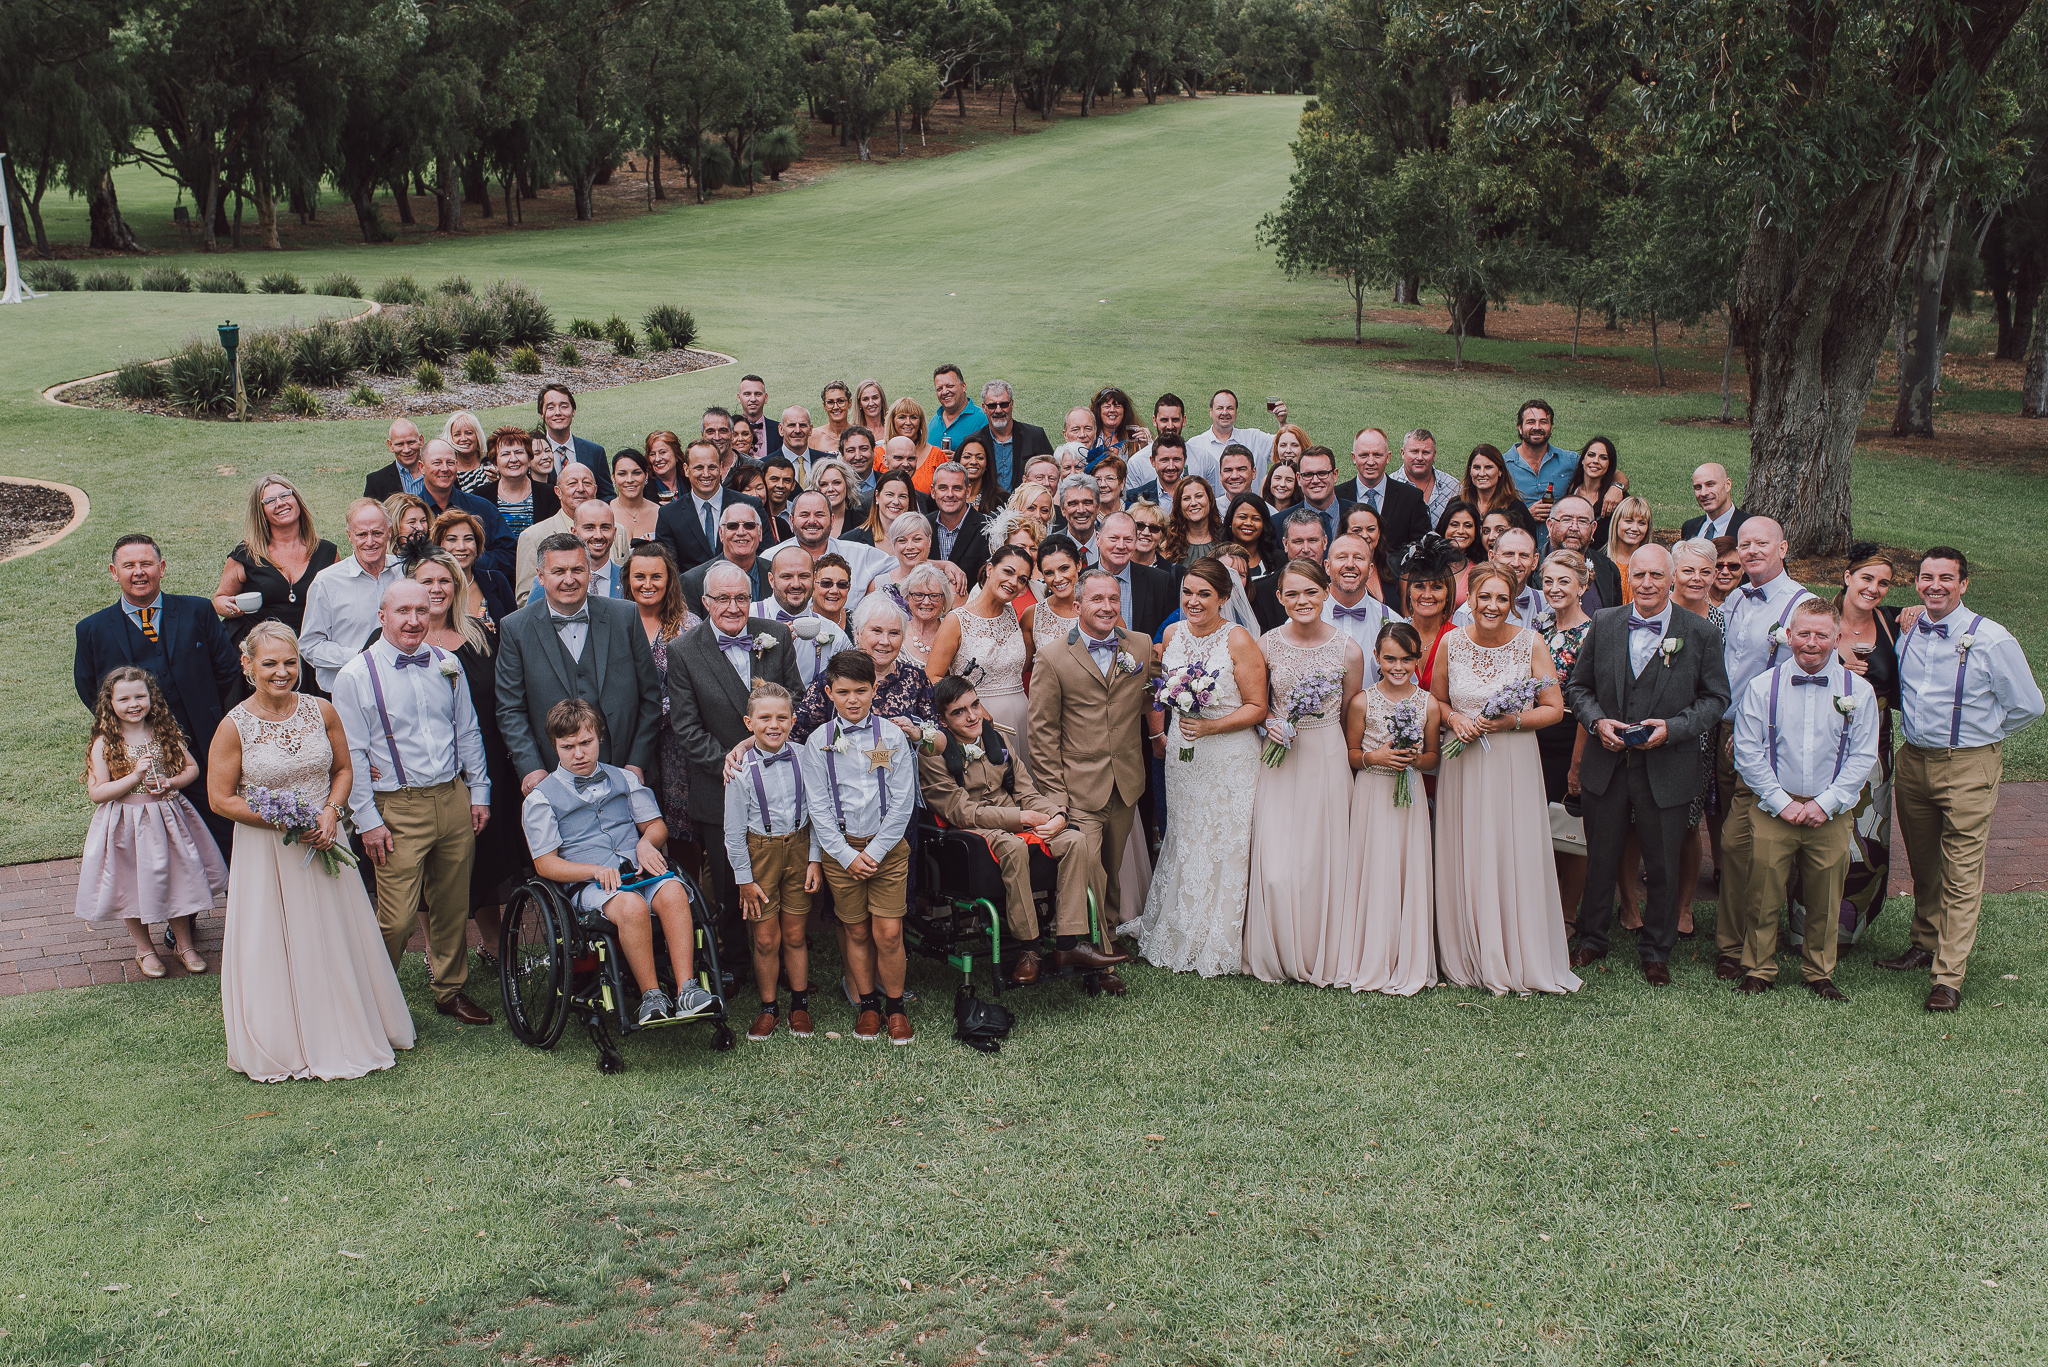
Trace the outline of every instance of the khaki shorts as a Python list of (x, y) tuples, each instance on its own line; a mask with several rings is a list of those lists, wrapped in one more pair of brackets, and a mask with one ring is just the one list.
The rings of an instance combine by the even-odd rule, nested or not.
[(809, 854), (810, 828), (806, 825), (791, 833), (780, 836), (767, 836), (748, 831), (745, 837), (756, 884), (767, 894), (762, 909), (756, 914), (742, 913), (743, 919), (752, 922), (771, 920), (780, 915), (808, 916), (811, 909), (811, 896), (804, 887)]
[[(877, 872), (866, 880), (856, 878), (828, 856), (822, 861), (826, 882), (833, 896), (835, 913), (843, 924), (856, 925), (875, 917), (898, 920), (906, 915), (910, 862), (908, 840), (900, 840), (892, 851), (883, 859)], [(872, 838), (848, 838), (848, 843), (857, 850), (865, 849)]]

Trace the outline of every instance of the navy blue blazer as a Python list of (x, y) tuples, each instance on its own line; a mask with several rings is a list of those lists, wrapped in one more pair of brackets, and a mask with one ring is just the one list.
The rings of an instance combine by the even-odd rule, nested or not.
[[(715, 539), (707, 541), (697, 511), (693, 493), (686, 484), (684, 491), (661, 509), (657, 519), (655, 539), (668, 546), (680, 569), (686, 572), (719, 557), (722, 552)], [(761, 499), (721, 488), (719, 492), (721, 513), (725, 507), (743, 503), (762, 511)], [(764, 533), (780, 529), (764, 527)]]
[(241, 677), (239, 660), (209, 599), (168, 593), (163, 595), (158, 644), (152, 644), (128, 617), (119, 601), (77, 623), (74, 674), (75, 691), (88, 711), (95, 705), (104, 675), (119, 666), (136, 665), (155, 673), (203, 771), (212, 738), (238, 694)]

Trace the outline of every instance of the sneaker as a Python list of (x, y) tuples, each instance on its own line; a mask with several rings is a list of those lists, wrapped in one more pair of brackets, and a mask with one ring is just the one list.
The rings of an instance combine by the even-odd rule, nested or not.
[(887, 1022), (887, 1030), (890, 1043), (897, 1046), (908, 1045), (914, 1041), (914, 1032), (906, 1014), (898, 1013), (890, 1016)]
[(764, 1042), (772, 1038), (778, 1025), (779, 1017), (776, 1012), (764, 1009), (757, 1016), (748, 1031), (747, 1038), (752, 1042)]
[(641, 998), (638, 1014), (638, 1023), (643, 1026), (671, 1018), (671, 1003), (666, 994), (659, 987), (646, 991)]
[(788, 1028), (792, 1036), (799, 1038), (811, 1038), (814, 1033), (813, 1022), (809, 1012), (802, 1008), (792, 1008), (789, 1014)]
[(678, 1019), (687, 1019), (711, 1013), (717, 1009), (718, 1000), (712, 993), (693, 982), (679, 989), (674, 1016)]
[(882, 1028), (882, 1019), (880, 1011), (869, 1009), (860, 1012), (856, 1022), (854, 1033), (857, 1040), (865, 1042), (871, 1042), (879, 1038)]

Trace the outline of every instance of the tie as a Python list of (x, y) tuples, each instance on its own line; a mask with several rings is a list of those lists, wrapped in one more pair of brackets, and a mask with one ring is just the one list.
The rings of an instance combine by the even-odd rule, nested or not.
[[(1949, 634), (1948, 624), (1932, 622), (1923, 617), (1918, 624), (1918, 630), (1924, 633), (1931, 633), (1946, 639)], [(151, 633), (153, 640), (155, 634)]]
[(785, 745), (782, 749), (761, 759), (761, 763), (765, 766), (781, 763), (794, 763), (794, 754), (793, 747)]
[(716, 547), (717, 543), (714, 527), (714, 515), (710, 504), (706, 502), (700, 504), (703, 532), (706, 542)]
[(416, 667), (425, 668), (430, 664), (432, 658), (429, 652), (423, 651), (412, 655), (398, 654), (395, 659), (396, 667), (401, 670), (407, 667)]
[(787, 624), (796, 620), (796, 616), (779, 607), (778, 608), (775, 615), (775, 620), (781, 623)]
[(1366, 491), (1367, 504), (1376, 514), (1380, 508), (1380, 490), (1376, 488)]
[(588, 776), (572, 776), (575, 788), (580, 792), (604, 785), (607, 781), (606, 775), (599, 769)]
[(1655, 620), (1642, 618), (1632, 614), (1629, 619), (1629, 627), (1632, 632), (1642, 630), (1661, 631), (1661, 623)]
[(1765, 600), (1768, 592), (1763, 588), (1745, 584), (1740, 587), (1741, 592), (1748, 598), (1758, 600)]
[(716, 633), (716, 637), (718, 648), (721, 652), (734, 649), (751, 650), (755, 643), (752, 637), (746, 635), (728, 636), (722, 633)]
[(1827, 675), (1807, 675), (1795, 673), (1790, 680), (1795, 686), (1802, 685), (1812, 685), (1827, 686), (1829, 682)]
[(1365, 604), (1355, 607), (1347, 607), (1332, 603), (1332, 619), (1339, 620), (1369, 621), (1377, 615), (1377, 609)]
[[(157, 608), (152, 606), (138, 610), (141, 630), (152, 643), (159, 642), (159, 637), (155, 622)], [(1946, 636), (1946, 626), (1941, 629)], [(1923, 622), (1923, 628), (1928, 624)]]
[(589, 620), (589, 610), (587, 605), (570, 616), (555, 615), (551, 610), (550, 615), (557, 628), (571, 624), (587, 624)]

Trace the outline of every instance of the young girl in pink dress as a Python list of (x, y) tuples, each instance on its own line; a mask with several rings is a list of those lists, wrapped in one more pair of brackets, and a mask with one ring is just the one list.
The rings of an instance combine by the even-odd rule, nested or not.
[(88, 796), (98, 805), (85, 842), (75, 914), (91, 922), (124, 921), (144, 976), (163, 978), (167, 969), (153, 949), (154, 935), (169, 921), (185, 968), (203, 974), (209, 966), (194, 944), (195, 917), (227, 889), (227, 870), (217, 847), (196, 809), (181, 792), (200, 774), (170, 708), (152, 676), (140, 667), (124, 666), (107, 673), (96, 701), (87, 772)]

